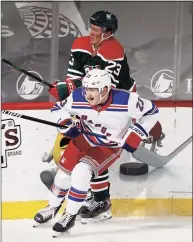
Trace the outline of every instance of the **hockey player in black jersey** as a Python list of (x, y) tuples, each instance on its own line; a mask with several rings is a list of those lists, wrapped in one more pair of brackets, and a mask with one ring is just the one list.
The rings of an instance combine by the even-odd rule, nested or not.
[(89, 27), (89, 31), (90, 35), (88, 36), (78, 38), (73, 42), (71, 52), (66, 80), (62, 82), (56, 83), (55, 87), (49, 90), (50, 94), (56, 97), (57, 99), (62, 100), (67, 97), (72, 90), (77, 87), (81, 87), (81, 80), (86, 74), (90, 70), (94, 68), (104, 69), (111, 73), (113, 78), (113, 82), (112, 86), (130, 91), (134, 91), (135, 87), (135, 82), (130, 76), (130, 72), (125, 53), (123, 46), (114, 38), (114, 34), (118, 28), (118, 21), (115, 15), (106, 11), (99, 11), (90, 16)]
[[(82, 37), (78, 38), (73, 42), (72, 46), (67, 75), (65, 81), (54, 83), (55, 87), (50, 89), (49, 93), (54, 96), (58, 100), (63, 100), (76, 88), (81, 86), (81, 81), (88, 71), (94, 68), (104, 69), (112, 74), (112, 86), (131, 91), (136, 91), (136, 85), (134, 80), (130, 76), (130, 72), (123, 46), (113, 37), (118, 28), (118, 21), (115, 15), (106, 11), (98, 11), (91, 16), (88, 24), (89, 32), (89, 36)], [(111, 218), (111, 206), (109, 190), (109, 177), (108, 170), (107, 170), (96, 178), (92, 179), (90, 184), (93, 196), (93, 199), (89, 199), (89, 201), (82, 206), (81, 211), (82, 222), (85, 223), (89, 220), (96, 217), (102, 220)]]

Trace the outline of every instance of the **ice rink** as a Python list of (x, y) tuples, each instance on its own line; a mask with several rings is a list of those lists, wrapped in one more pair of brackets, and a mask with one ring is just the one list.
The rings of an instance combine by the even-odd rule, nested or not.
[(114, 218), (108, 221), (97, 223), (83, 225), (78, 221), (69, 234), (58, 238), (52, 238), (52, 224), (48, 224), (41, 227), (35, 228), (32, 227), (34, 221), (30, 220), (2, 220), (2, 241), (5, 242), (44, 242), (57, 241), (82, 242), (164, 242), (192, 242), (192, 217), (184, 217), (150, 218), (134, 217), (132, 218)]

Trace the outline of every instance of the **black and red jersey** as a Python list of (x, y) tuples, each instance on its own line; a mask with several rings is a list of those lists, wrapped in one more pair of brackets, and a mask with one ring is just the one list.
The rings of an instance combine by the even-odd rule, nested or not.
[(93, 46), (90, 42), (90, 36), (85, 36), (87, 37), (82, 37), (78, 38), (73, 42), (71, 52), (67, 74), (67, 78), (71, 78), (76, 79), (84, 77), (88, 71), (94, 68), (104, 69), (108, 71), (108, 72), (112, 74), (112, 86), (123, 89), (131, 91), (134, 85), (134, 81), (130, 76), (130, 72), (123, 46), (113, 37), (102, 41), (100, 48), (96, 52)]

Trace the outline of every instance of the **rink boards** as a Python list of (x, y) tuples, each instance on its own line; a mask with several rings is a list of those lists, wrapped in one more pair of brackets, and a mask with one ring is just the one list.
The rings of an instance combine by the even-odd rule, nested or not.
[[(41, 171), (51, 168), (54, 164), (43, 163), (40, 158), (44, 152), (51, 150), (53, 144), (57, 133), (55, 128), (30, 121), (19, 119), (15, 117), (2, 114), (2, 155), (1, 159), (2, 163), (2, 219), (32, 218), (37, 210), (47, 205), (48, 191), (45, 186), (41, 183), (39, 175)], [(171, 215), (192, 216), (192, 142), (174, 157), (164, 168), (158, 169), (150, 167), (148, 174), (140, 176), (125, 176), (120, 174), (119, 169), (121, 163), (135, 161), (130, 154), (124, 152), (121, 157), (110, 169), (111, 195), (113, 206), (113, 216), (162, 216)], [(161, 155), (167, 156), (179, 147), (192, 135), (192, 108), (190, 104), (185, 104), (180, 107), (160, 107), (160, 120), (163, 130), (163, 139), (157, 143), (155, 148), (157, 153)], [(16, 110), (12, 107), (3, 106), (2, 109), (8, 109), (18, 113), (40, 118), (42, 119), (51, 120), (49, 109), (35, 110), (32, 106), (31, 110)], [(147, 148), (152, 149), (153, 145), (148, 145)], [(24, 106), (19, 109), (25, 109)]]

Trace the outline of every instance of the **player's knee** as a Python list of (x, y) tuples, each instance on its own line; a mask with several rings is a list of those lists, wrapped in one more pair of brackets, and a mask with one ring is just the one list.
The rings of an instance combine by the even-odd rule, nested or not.
[(70, 182), (71, 178), (70, 180), (70, 175), (67, 174), (60, 169), (59, 169), (55, 177), (54, 182), (55, 186), (65, 189), (68, 189), (70, 186)]
[(88, 164), (80, 162), (80, 163), (77, 164), (74, 168), (71, 175), (71, 182), (72, 186), (75, 186), (75, 184), (89, 184), (92, 176), (92, 172), (91, 168)]

